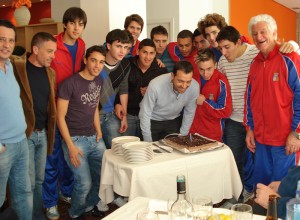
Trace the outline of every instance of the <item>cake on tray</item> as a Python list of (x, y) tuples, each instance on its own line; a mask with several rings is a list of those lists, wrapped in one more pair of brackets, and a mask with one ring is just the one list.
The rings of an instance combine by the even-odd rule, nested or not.
[(185, 136), (180, 135), (176, 134), (172, 134), (170, 135), (169, 135), (164, 138), (164, 142), (168, 145), (178, 150), (186, 153), (191, 152), (199, 152), (207, 150), (214, 147), (218, 146), (218, 142), (213, 140), (211, 140), (202, 136), (197, 134), (193, 134)]

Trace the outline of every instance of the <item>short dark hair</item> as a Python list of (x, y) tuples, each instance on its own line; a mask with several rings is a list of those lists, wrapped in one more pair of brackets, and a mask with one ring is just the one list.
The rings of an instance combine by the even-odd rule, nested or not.
[(196, 63), (201, 62), (212, 60), (213, 60), (214, 63), (216, 63), (215, 55), (211, 49), (207, 48), (205, 49), (200, 49), (197, 54), (196, 61)]
[(88, 58), (91, 54), (91, 53), (95, 52), (99, 52), (100, 53), (104, 56), (106, 56), (106, 52), (105, 48), (101, 45), (96, 45), (89, 47), (86, 51), (85, 58), (88, 59)]
[(153, 49), (156, 50), (156, 47), (153, 41), (149, 38), (146, 38), (142, 40), (139, 45), (138, 49), (141, 50), (143, 47), (148, 46), (155, 48)]
[(15, 33), (15, 41), (16, 39), (16, 29), (14, 25), (9, 21), (5, 19), (0, 19), (0, 26), (2, 26), (8, 28), (13, 29)]
[(111, 31), (107, 34), (106, 38), (106, 42), (107, 44), (111, 44), (115, 41), (120, 42), (124, 44), (126, 43), (130, 43), (131, 42), (127, 32), (124, 30), (119, 29), (115, 29)]
[(46, 32), (39, 32), (37, 33), (33, 36), (33, 37), (31, 41), (31, 48), (33, 48), (33, 46), (38, 46), (43, 43), (49, 41), (55, 42), (57, 41), (56, 38), (52, 37), (54, 36)]
[(157, 35), (159, 34), (164, 35), (168, 37), (168, 33), (166, 28), (161, 25), (159, 25), (153, 28), (152, 29), (150, 35), (150, 36), (153, 41), (154, 35), (158, 34)]
[(189, 39), (193, 40), (193, 33), (189, 30), (185, 30), (187, 29), (180, 31), (177, 36), (177, 40), (179, 38), (191, 38)]
[(220, 32), (219, 32), (217, 36), (216, 41), (219, 42), (222, 40), (227, 40), (233, 42), (235, 45), (240, 38), (241, 37), (240, 34), (237, 29), (232, 26), (225, 26), (227, 27), (222, 28)]
[(194, 39), (194, 38), (203, 34), (204, 33), (200, 32), (198, 28), (196, 28), (193, 33), (193, 41)]
[[(85, 11), (78, 7), (72, 7), (68, 9), (64, 12), (63, 19), (63, 24), (66, 25), (67, 25), (68, 22), (73, 22), (77, 19), (78, 19), (84, 23), (84, 29), (87, 23), (87, 17)], [(65, 31), (65, 28), (64, 29)]]
[(141, 16), (137, 14), (133, 14), (131, 15), (130, 15), (125, 18), (124, 27), (126, 29), (128, 28), (129, 24), (133, 21), (137, 22), (141, 27), (141, 31), (143, 30), (144, 22)]
[(177, 73), (177, 71), (181, 70), (182, 71), (187, 74), (191, 73), (192, 71), (193, 73), (194, 68), (193, 70), (193, 66), (189, 61), (183, 60), (180, 61), (176, 63), (175, 64), (173, 70), (174, 77)]
[(124, 31), (126, 32), (129, 38), (129, 44), (130, 42), (133, 46), (134, 42), (134, 39), (132, 35), (129, 31), (125, 29)]

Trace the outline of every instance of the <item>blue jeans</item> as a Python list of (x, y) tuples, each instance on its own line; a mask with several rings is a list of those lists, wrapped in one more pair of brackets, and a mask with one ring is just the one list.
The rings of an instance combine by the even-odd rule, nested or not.
[(11, 196), (13, 209), (15, 210), (17, 214), (19, 219), (24, 220), (32, 220), (32, 214), (33, 200), (30, 181), (29, 174), (29, 153), (27, 140), (25, 137), (22, 141), (15, 143), (1, 143), (6, 145), (6, 150), (0, 154), (0, 205), (1, 207), (5, 199), (7, 180), (9, 184)]
[(33, 219), (39, 220), (41, 219), (46, 219), (42, 210), (43, 208), (42, 185), (44, 181), (45, 171), (47, 152), (47, 137), (46, 130), (44, 129), (41, 131), (33, 132), (28, 139), (29, 155), (29, 175), (31, 183), (31, 187), (33, 194)]
[(140, 125), (140, 120), (138, 116), (134, 116), (129, 114), (127, 114), (127, 117), (128, 129), (121, 135), (126, 136), (124, 135), (129, 136), (136, 136), (141, 138), (142, 140), (142, 135)]
[(69, 209), (69, 213), (72, 218), (78, 217), (87, 211), (90, 211), (100, 200), (99, 196), (100, 178), (101, 167), (103, 154), (106, 148), (103, 139), (96, 143), (96, 135), (86, 137), (88, 136), (75, 136), (71, 137), (72, 140), (75, 146), (80, 149), (84, 153), (84, 157), (79, 156), (80, 162), (80, 166), (76, 168), (71, 163), (69, 155), (68, 148), (64, 140), (63, 143), (63, 148), (65, 160), (66, 160), (74, 175), (74, 187), (72, 195), (72, 199), (71, 208)]
[(51, 155), (47, 156), (46, 166), (45, 173), (45, 177), (43, 185), (43, 191), (44, 207), (49, 208), (57, 205), (59, 194), (59, 188), (64, 196), (71, 197), (73, 189), (74, 181), (74, 177), (72, 172), (66, 162), (64, 158), (63, 150), (62, 149), (61, 136), (58, 128), (56, 128), (55, 135), (54, 149)]
[(226, 119), (225, 123), (224, 136), (224, 141), (230, 148), (232, 150), (239, 173), (241, 179), (244, 185), (244, 166), (245, 156), (246, 144), (245, 140), (246, 136), (246, 130), (242, 123), (240, 122), (235, 121), (231, 119)]
[(112, 139), (116, 137), (118, 137), (124, 135), (119, 132), (119, 131), (121, 123), (120, 121), (112, 111), (111, 113), (101, 114), (100, 113), (100, 118), (101, 128), (103, 136), (103, 139), (105, 143), (105, 145), (109, 150), (111, 147)]

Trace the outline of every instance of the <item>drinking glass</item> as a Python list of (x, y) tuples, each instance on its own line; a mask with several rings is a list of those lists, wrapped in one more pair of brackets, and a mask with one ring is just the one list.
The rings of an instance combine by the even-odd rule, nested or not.
[[(207, 215), (207, 220), (210, 215), (211, 217), (213, 205), (211, 198), (206, 196), (202, 196), (204, 197), (198, 197), (192, 198), (192, 203), (194, 210), (194, 216), (198, 218), (195, 218), (201, 220), (204, 219), (206, 218), (203, 216)], [(202, 216), (202, 218), (197, 217), (199, 216)]]
[(159, 218), (158, 214), (155, 213), (155, 212), (148, 210), (144, 210), (140, 212), (137, 215), (137, 220), (159, 220)]
[(237, 203), (239, 204), (234, 204), (231, 209), (231, 219), (234, 220), (252, 220), (253, 215), (253, 211), (251, 206), (247, 204)]

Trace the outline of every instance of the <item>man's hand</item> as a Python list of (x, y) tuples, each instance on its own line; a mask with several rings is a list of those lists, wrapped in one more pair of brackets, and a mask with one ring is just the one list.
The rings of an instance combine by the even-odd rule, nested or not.
[(143, 97), (145, 95), (147, 88), (148, 87), (142, 87), (141, 86), (140, 91)]
[(253, 153), (255, 153), (255, 147), (256, 149), (255, 143), (254, 134), (252, 130), (248, 130), (246, 136), (246, 144), (248, 149)]
[(102, 132), (100, 131), (101, 132), (97, 132), (96, 137), (96, 142), (99, 142), (102, 137)]
[(268, 186), (269, 187), (276, 192), (278, 192), (279, 184), (280, 186), (281, 181), (275, 181), (271, 182)]
[(158, 66), (161, 68), (164, 68), (165, 66), (165, 64), (159, 59), (157, 59)]
[(291, 43), (287, 42), (284, 42), (281, 44), (278, 42), (277, 41), (278, 45), (280, 45), (279, 51), (282, 53), (289, 53), (293, 52), (295, 48), (294, 47)]
[(298, 150), (299, 152), (300, 146), (300, 140), (295, 137), (292, 133), (293, 132), (291, 132), (288, 137), (286, 143), (286, 155), (290, 155), (297, 152)]
[(82, 157), (84, 156), (83, 152), (74, 145), (72, 145), (72, 146), (68, 148), (70, 160), (73, 166), (76, 168), (80, 166), (80, 162), (79, 155)]
[(124, 116), (121, 121), (121, 123), (119, 131), (121, 133), (123, 133), (127, 130), (128, 126), (127, 122), (127, 118), (128, 117)]
[(125, 111), (122, 105), (120, 104), (116, 104), (115, 107), (115, 115), (121, 120), (122, 120), (125, 114)]
[(197, 105), (202, 105), (205, 100), (206, 99), (204, 95), (200, 94), (199, 95), (196, 101)]
[(5, 152), (6, 148), (4, 144), (0, 143), (1, 148), (0, 149), (0, 154), (4, 152)]
[(276, 196), (280, 197), (280, 195), (272, 189), (264, 184), (258, 183), (257, 186), (256, 193), (256, 197), (254, 201), (258, 204), (265, 208), (266, 210), (268, 207), (269, 195), (278, 195)]

